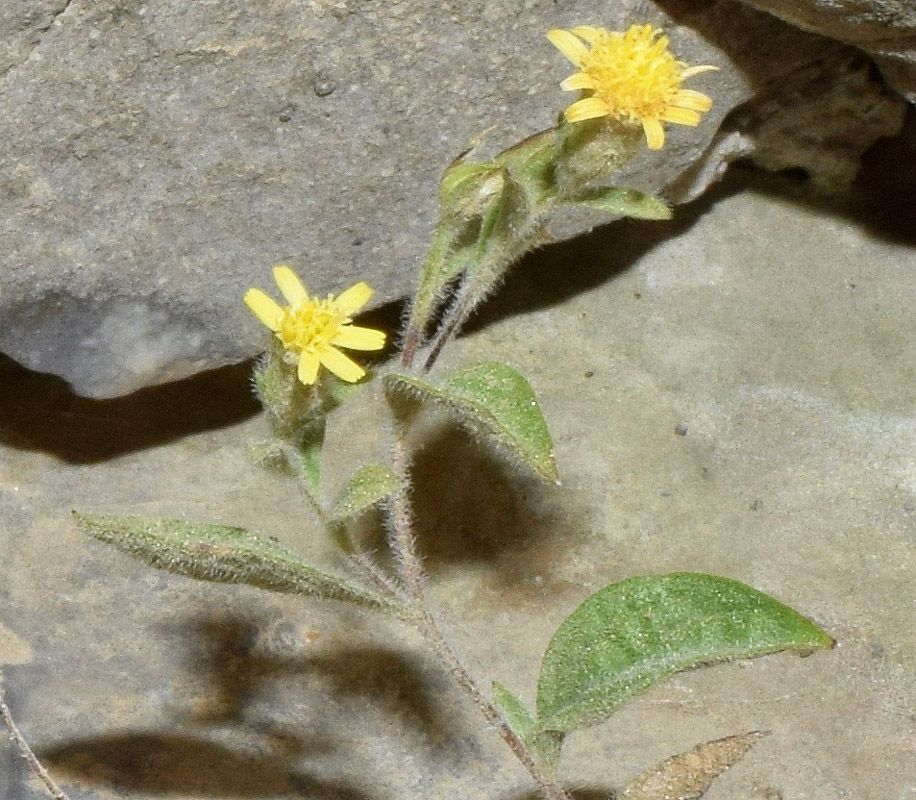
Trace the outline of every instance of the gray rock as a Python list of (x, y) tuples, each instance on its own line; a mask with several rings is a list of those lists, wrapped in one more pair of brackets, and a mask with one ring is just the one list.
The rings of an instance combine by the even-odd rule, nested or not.
[[(84, 396), (112, 397), (249, 357), (264, 346), (265, 333), (240, 302), (246, 287), (270, 285), (269, 267), (289, 262), (316, 293), (335, 292), (362, 278), (374, 285), (379, 303), (409, 294), (433, 224), (436, 184), (443, 167), (483, 130), (493, 151), (549, 126), (569, 99), (556, 85), (571, 69), (542, 35), (548, 28), (591, 22), (621, 29), (647, 13), (590, 0), (562, 13), (548, 0), (363, 3), (350, 2), (161, 2), (8, 0), (0, 14), (0, 118), (5, 146), (0, 157), (0, 205), (6, 256), (0, 269), (0, 350), (33, 369), (59, 374)], [(867, 63), (839, 72), (827, 67), (855, 56), (855, 51), (730, 2), (671, 4), (674, 18), (648, 17), (668, 30), (677, 56), (690, 63), (716, 63), (723, 71), (691, 82), (715, 97), (715, 106), (697, 130), (673, 127), (665, 150), (640, 157), (622, 181), (681, 201), (699, 195), (733, 158), (758, 152), (787, 154), (778, 167), (800, 164), (819, 176), (821, 147), (809, 134), (828, 117), (840, 130), (824, 183), (843, 182), (873, 139), (898, 129), (902, 106), (867, 74)], [(812, 75), (803, 118), (781, 93), (787, 85), (797, 100), (798, 75)], [(584, 216), (565, 219), (556, 228), (560, 238), (582, 232), (600, 220)], [(849, 102), (849, 117), (837, 121), (819, 98)]]
[(899, 134), (905, 120), (906, 102), (875, 75), (872, 61), (859, 50), (822, 36), (787, 26), (773, 16), (724, 0), (709, 3), (692, 0), (673, 0), (666, 4), (679, 22), (692, 28), (723, 51), (732, 71), (752, 84), (751, 99), (735, 107), (698, 163), (686, 170), (666, 194), (674, 199), (693, 199), (733, 160), (750, 156), (757, 164), (771, 170), (799, 168), (808, 172), (815, 187), (831, 195), (846, 191), (858, 172), (862, 154), (878, 139)]
[(916, 102), (916, 5), (910, 0), (808, 0), (743, 0), (754, 7), (769, 12), (794, 25), (851, 44), (871, 55), (889, 84), (911, 102)]

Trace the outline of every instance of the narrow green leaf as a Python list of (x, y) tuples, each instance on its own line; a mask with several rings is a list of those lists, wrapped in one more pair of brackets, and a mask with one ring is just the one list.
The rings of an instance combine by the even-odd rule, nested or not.
[(566, 734), (562, 732), (549, 730), (545, 731), (532, 730), (526, 742), (535, 754), (542, 767), (550, 774), (555, 774), (560, 760), (561, 750)]
[(477, 224), (470, 221), (449, 220), (440, 220), (434, 233), (428, 254), (419, 278), (419, 282), (411, 303), (409, 327), (423, 332), (440, 304), (442, 296), (447, 286), (465, 267), (466, 259), (452, 257), (457, 249), (465, 249), (468, 254), (476, 241)]
[(535, 718), (531, 712), (518, 697), (507, 688), (498, 682), (494, 682), (492, 688), (494, 705), (499, 709), (510, 728), (521, 738), (525, 740), (535, 724)]
[(538, 688), (538, 730), (569, 731), (603, 721), (624, 701), (673, 673), (702, 664), (761, 655), (786, 650), (809, 651), (834, 645), (833, 639), (810, 621), (768, 595), (736, 581), (704, 574), (676, 573), (671, 575), (636, 577), (608, 586), (591, 596), (561, 624), (550, 643), (542, 662)]
[(357, 471), (346, 486), (336, 504), (332, 513), (332, 520), (340, 521), (357, 515), (383, 500), (399, 488), (400, 482), (398, 478), (391, 470), (379, 465), (366, 465)]
[(500, 191), (503, 172), (502, 168), (494, 162), (476, 162), (458, 161), (452, 163), (443, 173), (439, 186), (439, 204), (440, 218), (468, 220), (481, 213), (495, 195)]
[(504, 449), (544, 479), (556, 481), (558, 474), (552, 454), (552, 444), (546, 423), (531, 387), (521, 374), (507, 365), (496, 362), (482, 362), (453, 373), (434, 383), (411, 376), (399, 374), (389, 374), (383, 379), (387, 393), (402, 393), (443, 404), (473, 429), (493, 439)]
[(500, 281), (519, 255), (530, 246), (526, 239), (532, 227), (529, 194), (530, 189), (523, 186), (514, 176), (507, 173), (503, 177), (501, 192), (480, 216), (480, 226), (475, 250), (467, 265), (459, 294), (464, 297), (465, 310), (455, 329), (456, 331), (480, 300), (484, 299)]
[(156, 568), (204, 581), (234, 584), (245, 584), (280, 593), (316, 596), (324, 599), (345, 601), (400, 614), (401, 610), (386, 599), (357, 586), (342, 578), (322, 571), (302, 561), (296, 554), (265, 538), (236, 527), (137, 517), (84, 515), (74, 512), (75, 520), (82, 531)]
[(320, 487), (321, 452), (323, 444), (323, 440), (305, 441), (299, 449), (297, 466), (303, 478), (313, 493), (318, 494)]
[(518, 697), (501, 684), (494, 682), (492, 687), (494, 703), (500, 711), (509, 726), (532, 750), (544, 769), (553, 775), (559, 760), (561, 747), (565, 734), (555, 731), (535, 731), (536, 720), (531, 712)]
[[(341, 406), (351, 398), (363, 390), (367, 384), (364, 379), (353, 384), (337, 377), (332, 373), (328, 371), (322, 373), (322, 377), (319, 386), (321, 401), (321, 412), (325, 417)], [(373, 374), (370, 368), (367, 373)]]
[(651, 195), (632, 189), (618, 187), (591, 188), (566, 201), (571, 204), (581, 205), (617, 216), (623, 216), (640, 219), (659, 220), (670, 219), (672, 215), (671, 209), (664, 201)]

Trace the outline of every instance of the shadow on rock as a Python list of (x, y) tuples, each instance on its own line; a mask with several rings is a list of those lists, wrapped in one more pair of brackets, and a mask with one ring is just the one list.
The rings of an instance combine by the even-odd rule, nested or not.
[(165, 795), (246, 798), (285, 796), (318, 796), (332, 800), (371, 800), (369, 795), (337, 781), (326, 781), (295, 770), (289, 762), (289, 754), (277, 751), (265, 753), (264, 742), (251, 743), (256, 753), (246, 753), (200, 737), (178, 733), (128, 733), (72, 742), (58, 747), (45, 749), (39, 755), (63, 782), (74, 781), (93, 786), (103, 785), (126, 791)]
[(505, 318), (557, 305), (574, 296), (605, 283), (625, 271), (655, 247), (688, 231), (716, 204), (738, 193), (749, 192), (778, 197), (837, 216), (861, 228), (876, 239), (899, 244), (916, 244), (916, 217), (911, 213), (916, 200), (916, 112), (911, 110), (908, 132), (891, 139), (881, 139), (864, 155), (862, 170), (846, 197), (828, 198), (812, 190), (803, 170), (771, 173), (740, 163), (733, 165), (723, 179), (694, 201), (674, 208), (674, 218), (667, 221), (618, 220), (599, 227), (586, 234), (530, 252), (514, 266), (498, 292), (486, 301), (463, 328), (464, 333), (476, 331)]
[[(427, 741), (430, 753), (456, 753), (467, 745), (450, 733), (449, 709), (436, 700), (436, 694), (453, 690), (438, 674), (428, 677), (420, 660), (373, 646), (339, 648), (306, 656), (280, 618), (235, 615), (192, 618), (183, 626), (182, 640), (187, 642), (187, 673), (195, 675), (195, 687), (204, 686), (203, 698), (192, 688), (196, 701), (169, 731), (128, 731), (73, 741), (44, 749), (39, 755), (62, 781), (155, 795), (222, 797), (320, 797), (329, 800), (373, 800), (369, 779), (366, 792), (343, 780), (330, 780), (309, 773), (307, 761), (311, 757), (347, 763), (346, 747), (353, 747), (352, 709), (372, 707), (372, 719), (388, 718), (378, 735)], [(313, 716), (301, 709), (311, 707), (338, 710)], [(290, 691), (302, 700), (302, 705), (290, 702)]]
[[(447, 687), (437, 672), (429, 673), (421, 659), (372, 645), (337, 647), (314, 653), (304, 653), (308, 648), (294, 623), (279, 615), (275, 618), (234, 615), (211, 615), (186, 621), (181, 638), (186, 644), (187, 668), (211, 694), (189, 714), (195, 724), (244, 725), (251, 717), (251, 705), (266, 702), (274, 709), (288, 706), (289, 681), (278, 687), (279, 678), (302, 678), (301, 694), (312, 701), (340, 707), (371, 705), (399, 730), (412, 729), (438, 747), (461, 744), (453, 740), (448, 708), (441, 708), (435, 696)], [(271, 737), (283, 729), (283, 737), (293, 741), (299, 736), (299, 720), (282, 714), (271, 722)]]
[[(130, 453), (164, 445), (184, 437), (237, 424), (257, 414), (261, 407), (252, 390), (252, 361), (203, 372), (186, 379), (144, 389), (122, 397), (104, 400), (91, 399), (75, 394), (64, 380), (56, 376), (34, 372), (0, 353), (0, 443), (19, 449), (39, 451), (73, 464), (91, 464), (105, 461)], [(403, 302), (391, 302), (360, 316), (360, 324), (391, 332), (396, 330), (403, 312)], [(365, 354), (360, 360), (371, 366), (394, 356), (394, 336), (389, 334), (388, 345), (382, 352)]]
[(46, 453), (73, 464), (97, 463), (132, 452), (163, 445), (186, 436), (239, 423), (257, 413), (260, 407), (252, 393), (250, 384), (251, 362), (206, 372), (184, 380), (143, 390), (124, 397), (107, 400), (94, 400), (75, 395), (62, 379), (28, 370), (5, 356), (0, 355), (0, 441), (9, 446)]
[(412, 501), (414, 505), (418, 546), (428, 571), (434, 574), (440, 567), (461, 562), (493, 562), (509, 554), (518, 559), (519, 554), (551, 536), (560, 522), (553, 517), (555, 489), (496, 453), (487, 441), (477, 441), (454, 424), (445, 422), (426, 439), (414, 458)]

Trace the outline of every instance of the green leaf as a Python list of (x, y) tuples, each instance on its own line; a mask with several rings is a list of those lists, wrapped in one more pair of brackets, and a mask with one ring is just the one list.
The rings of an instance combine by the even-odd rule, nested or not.
[(367, 465), (357, 471), (345, 488), (337, 502), (332, 513), (332, 520), (338, 521), (357, 515), (380, 502), (397, 490), (400, 485), (400, 480), (391, 470), (379, 465)]
[(552, 444), (546, 423), (530, 386), (525, 378), (513, 368), (498, 362), (482, 362), (453, 373), (434, 383), (407, 375), (391, 374), (384, 377), (384, 386), (389, 395), (402, 393), (442, 404), (448, 408), (473, 429), (493, 438), (500, 446), (544, 479), (556, 482), (558, 474), (552, 454)]
[(535, 724), (535, 717), (519, 698), (507, 688), (498, 682), (494, 682), (492, 688), (494, 705), (499, 709), (510, 728), (521, 738), (525, 740)]
[(505, 174), (500, 193), (481, 216), (476, 248), (467, 264), (460, 290), (465, 308), (456, 330), (481, 299), (486, 297), (522, 252), (530, 247), (527, 238), (532, 228), (529, 189), (524, 186), (512, 175)]
[(568, 203), (584, 206), (618, 216), (654, 220), (670, 219), (672, 215), (670, 207), (663, 201), (651, 195), (632, 189), (617, 187), (589, 189), (569, 199)]
[(306, 482), (312, 493), (319, 493), (320, 487), (321, 454), (323, 442), (323, 438), (303, 442), (298, 452), (299, 458), (296, 465), (302, 477)]
[(705, 574), (677, 573), (671, 575), (636, 577), (608, 586), (592, 595), (562, 623), (552, 639), (543, 658), (537, 693), (538, 730), (569, 731), (603, 721), (624, 701), (673, 673), (702, 664), (761, 655), (786, 650), (809, 651), (833, 646), (833, 639), (798, 613), (769, 596), (739, 582)]
[(556, 198), (554, 171), (556, 155), (556, 131), (551, 129), (530, 137), (504, 151), (491, 161), (482, 163), (465, 162), (461, 157), (444, 172), (439, 191), (439, 220), (412, 304), (404, 341), (404, 363), (410, 365), (416, 351), (425, 341), (426, 328), (441, 304), (448, 288), (463, 272), (457, 298), (437, 335), (433, 359), (447, 339), (455, 334), (476, 306), (492, 291), (513, 262), (539, 242), (543, 234), (543, 218)]
[(238, 527), (126, 516), (99, 516), (74, 513), (75, 520), (82, 531), (156, 568), (204, 581), (234, 584), (245, 584), (280, 593), (311, 596), (348, 602), (401, 614), (403, 610), (386, 599), (336, 576), (320, 570), (304, 562), (294, 553), (270, 540)]
[[(322, 371), (321, 378), (318, 388), (320, 393), (322, 414), (326, 416), (341, 406), (365, 388), (368, 382), (364, 379), (352, 384), (339, 378), (329, 371)], [(373, 370), (369, 369), (366, 374), (371, 375)]]
[(562, 732), (549, 730), (545, 731), (534, 730), (529, 735), (527, 743), (535, 754), (544, 769), (551, 774), (555, 774), (559, 763), (562, 745), (566, 734)]
[(469, 162), (458, 160), (450, 165), (443, 173), (439, 186), (439, 204), (440, 218), (445, 219), (452, 218), (466, 221), (478, 215), (490, 204), (492, 197), (500, 192), (503, 173), (502, 168), (494, 162)]

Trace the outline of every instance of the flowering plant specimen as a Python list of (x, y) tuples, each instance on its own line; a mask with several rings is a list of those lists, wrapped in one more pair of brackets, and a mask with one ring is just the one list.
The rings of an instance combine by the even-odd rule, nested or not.
[[(367, 372), (338, 348), (371, 351), (384, 347), (385, 333), (354, 324), (353, 317), (372, 296), (366, 283), (357, 283), (336, 297), (312, 298), (290, 267), (276, 266), (273, 276), (287, 304), (282, 306), (260, 289), (249, 289), (244, 302), (273, 335), (266, 357), (255, 368), (255, 384), (270, 423), (275, 464), (296, 479), (316, 520), (340, 548), (344, 569), (338, 574), (315, 567), (267, 537), (235, 527), (170, 520), (78, 515), (79, 525), (90, 534), (154, 565), (190, 577), (345, 602), (390, 614), (419, 630), (442, 664), (532, 776), (546, 800), (571, 800), (556, 773), (563, 743), (568, 733), (604, 721), (625, 701), (673, 673), (712, 662), (789, 650), (806, 652), (834, 644), (823, 630), (780, 602), (738, 581), (693, 572), (635, 577), (606, 586), (588, 597), (557, 629), (543, 656), (533, 708), (500, 683), (488, 692), (457, 655), (426, 595), (428, 579), (418, 552), (411, 498), (413, 429), (420, 405), (436, 405), (538, 479), (556, 484), (558, 475), (549, 431), (531, 385), (514, 367), (487, 360), (440, 375), (429, 373), (441, 349), (523, 253), (543, 240), (549, 214), (561, 205), (577, 205), (614, 215), (663, 220), (671, 213), (665, 201), (613, 182), (615, 173), (636, 154), (644, 136), (651, 150), (664, 145), (663, 121), (694, 126), (713, 101), (706, 95), (680, 87), (684, 80), (714, 67), (689, 67), (670, 55), (667, 38), (650, 25), (634, 25), (622, 34), (591, 26), (550, 30), (549, 40), (581, 70), (561, 83), (564, 89), (584, 92), (554, 128), (533, 135), (482, 164), (459, 158), (445, 170), (439, 189), (439, 218), (405, 325), (401, 363), (375, 382), (361, 380)], [(326, 424), (333, 410), (351, 393), (376, 386), (391, 411), (385, 427), (391, 441), (386, 463), (357, 464), (335, 502), (326, 504), (321, 468)], [(630, 782), (621, 795), (629, 800), (700, 796), (717, 776), (744, 755), (762, 733), (753, 731), (709, 742), (666, 761)], [(381, 506), (389, 559), (378, 559), (371, 547), (350, 534), (356, 517)], [(421, 369), (413, 367), (414, 355), (430, 344)], [(449, 295), (452, 303), (438, 314)]]

